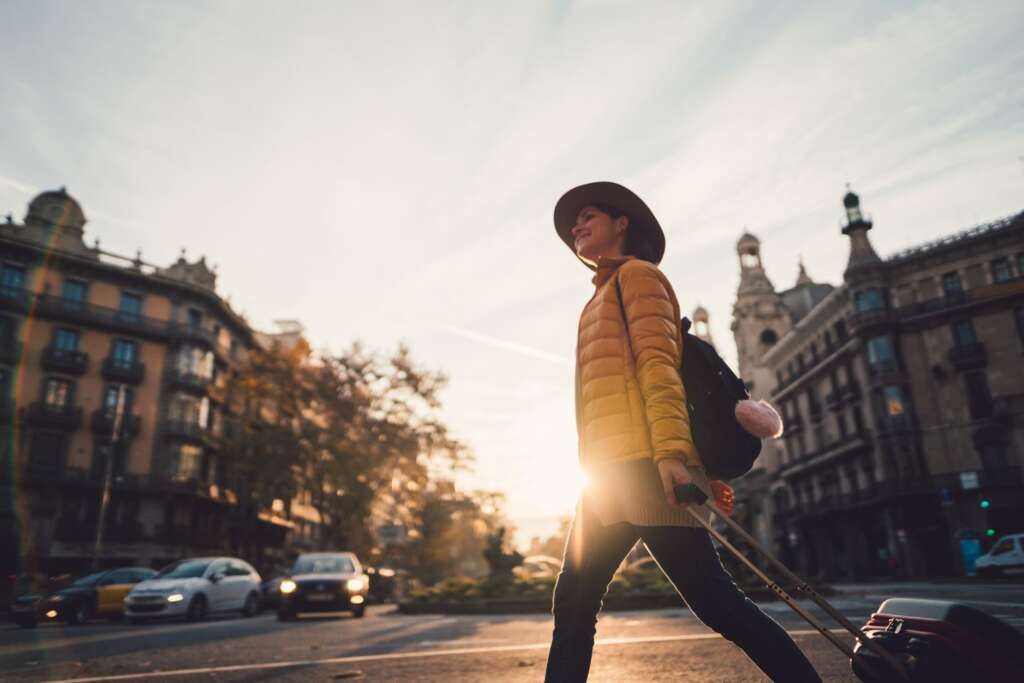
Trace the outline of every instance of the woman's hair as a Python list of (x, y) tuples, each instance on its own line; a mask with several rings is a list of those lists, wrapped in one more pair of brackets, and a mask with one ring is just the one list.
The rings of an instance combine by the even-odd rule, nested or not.
[(622, 211), (609, 205), (597, 203), (590, 205), (610, 216), (613, 220), (625, 215), (630, 222), (627, 229), (624, 247), (624, 255), (630, 255), (642, 260), (654, 263), (656, 262), (653, 248), (638, 230), (634, 230), (632, 218)]

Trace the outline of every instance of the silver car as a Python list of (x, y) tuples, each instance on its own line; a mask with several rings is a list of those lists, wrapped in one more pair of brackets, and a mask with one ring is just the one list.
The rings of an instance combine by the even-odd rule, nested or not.
[(166, 617), (183, 617), (188, 620), (200, 620), (213, 613), (238, 612), (245, 616), (252, 616), (258, 612), (260, 605), (260, 575), (242, 559), (228, 557), (207, 557), (180, 560), (164, 568), (150, 579), (137, 584), (128, 594), (124, 603), (124, 614), (133, 623), (147, 618)]

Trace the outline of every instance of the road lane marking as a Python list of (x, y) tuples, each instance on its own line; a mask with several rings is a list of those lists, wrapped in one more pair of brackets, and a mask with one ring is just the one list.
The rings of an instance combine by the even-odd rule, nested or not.
[[(429, 657), (483, 654), (535, 650), (545, 650), (550, 648), (550, 642), (531, 644), (469, 648), (449, 649), (421, 652), (387, 653), (374, 655), (358, 655), (319, 659), (296, 660), (285, 662), (273, 662), (159, 671), (53, 680), (48, 683), (95, 683), (165, 677), (198, 675), (320, 666)], [(601, 639), (595, 640), (595, 646), (705, 640), (718, 639), (723, 637), (716, 633)], [(792, 636), (810, 635), (817, 634), (818, 630), (806, 629), (786, 631)], [(831, 632), (846, 633), (845, 629), (836, 628)]]

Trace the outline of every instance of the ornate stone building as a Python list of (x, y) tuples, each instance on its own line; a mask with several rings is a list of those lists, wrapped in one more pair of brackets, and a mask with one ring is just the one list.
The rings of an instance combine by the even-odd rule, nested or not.
[[(245, 547), (256, 553), (260, 546), (277, 543), (284, 535), (271, 523), (259, 525), (257, 537), (234, 538), (232, 514), (238, 495), (232, 472), (233, 455), (223, 447), (233, 423), (225, 395), (226, 380), (255, 342), (251, 328), (216, 292), (216, 275), (201, 258), (191, 263), (183, 255), (167, 269), (108, 252), (84, 242), (85, 216), (78, 202), (62, 189), (35, 196), (22, 224), (9, 219), (0, 226), (0, 459), (3, 490), (14, 493), (0, 501), (0, 555), (5, 573), (32, 567), (18, 566), (18, 558), (37, 561), (40, 571), (81, 571), (91, 564), (99, 516), (101, 493), (109, 466), (112, 476), (111, 496), (107, 511), (101, 564), (130, 563), (155, 565), (185, 556)], [(119, 441), (111, 438), (120, 395), (123, 418)]]
[(1002, 533), (1024, 530), (1024, 489), (1020, 477), (1024, 448), (1024, 213), (958, 233), (883, 259), (876, 254), (867, 235), (873, 223), (862, 213), (858, 196), (850, 192), (844, 198), (846, 217), (842, 232), (850, 238), (850, 254), (843, 284), (833, 289), (809, 283), (802, 272), (797, 287), (775, 297), (760, 267), (756, 241), (746, 234), (740, 242), (741, 262), (746, 255), (734, 325), (742, 372), (757, 394), (767, 395), (786, 417), (787, 430), (764, 465), (769, 475), (776, 548), (802, 572), (826, 578), (915, 577), (961, 574), (970, 569), (970, 553)]
[[(736, 243), (740, 267), (740, 282), (733, 310), (732, 330), (737, 347), (738, 374), (745, 381), (753, 399), (770, 399), (775, 380), (772, 370), (764, 361), (765, 354), (832, 290), (832, 285), (813, 283), (801, 262), (796, 283), (791, 289), (778, 292), (767, 275), (761, 257), (759, 240), (748, 232)], [(752, 525), (751, 529), (761, 542), (770, 547), (775, 536), (772, 488), (773, 475), (779, 468), (777, 441), (765, 440), (755, 470), (735, 484), (744, 516)]]

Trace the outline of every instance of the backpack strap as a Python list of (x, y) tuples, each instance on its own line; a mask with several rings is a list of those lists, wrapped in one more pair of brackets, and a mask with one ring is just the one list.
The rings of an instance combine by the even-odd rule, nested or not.
[(626, 334), (626, 342), (629, 347), (631, 357), (634, 357), (633, 352), (629, 327), (628, 318), (625, 310), (623, 297), (619, 279), (619, 274), (617, 270), (614, 277), (620, 312), (624, 323)]

